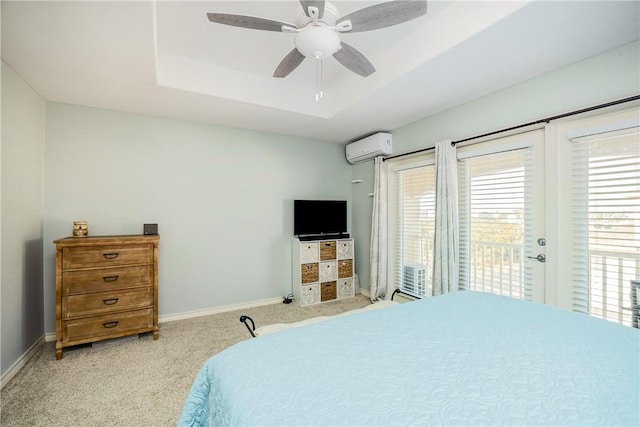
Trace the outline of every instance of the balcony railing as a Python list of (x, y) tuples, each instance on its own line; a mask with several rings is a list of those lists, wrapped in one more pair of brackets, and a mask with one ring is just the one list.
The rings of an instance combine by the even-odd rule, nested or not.
[[(474, 290), (493, 293), (522, 299), (524, 295), (523, 284), (524, 279), (523, 260), (523, 250), (522, 245), (481, 241), (471, 241), (471, 247), (468, 288)], [(402, 272), (397, 273), (400, 277), (401, 289), (405, 292), (414, 294), (418, 296), (431, 295), (432, 287), (432, 264), (433, 254), (432, 239), (420, 239), (418, 246), (421, 250), (415, 250), (422, 255), (410, 261), (405, 258)], [(416, 265), (421, 265), (425, 270), (425, 283), (419, 287), (414, 285), (419, 282), (413, 279), (416, 269)]]
[(632, 326), (631, 287), (630, 280), (638, 280), (640, 276), (640, 254), (634, 254), (626, 252), (595, 250), (589, 250), (589, 315), (617, 322), (628, 326)]
[[(632, 326), (631, 281), (640, 279), (640, 254), (613, 251), (589, 250), (589, 315)], [(469, 258), (468, 289), (492, 293), (524, 299), (524, 250), (522, 245), (481, 241), (470, 241), (471, 252)], [(404, 278), (407, 282), (407, 291), (422, 295), (430, 295), (432, 276), (430, 261), (433, 251), (429, 240), (425, 239), (422, 254), (430, 256), (422, 256), (417, 264), (422, 264), (426, 272), (424, 276), (413, 276), (415, 270), (411, 270), (411, 280)], [(414, 279), (414, 277), (422, 277), (424, 282)], [(409, 270), (405, 269), (404, 276), (408, 276)], [(416, 287), (419, 282), (420, 288)]]
[(517, 244), (482, 241), (470, 241), (471, 252), (469, 259), (469, 289), (499, 294), (522, 299), (524, 295), (524, 273), (523, 264), (524, 253), (522, 245)]

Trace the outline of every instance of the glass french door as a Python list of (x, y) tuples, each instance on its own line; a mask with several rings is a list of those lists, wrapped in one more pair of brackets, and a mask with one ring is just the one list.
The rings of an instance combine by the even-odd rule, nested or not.
[(640, 279), (640, 111), (636, 108), (601, 114), (554, 125), (548, 133), (556, 139), (552, 147), (558, 152), (553, 156), (563, 163), (557, 168), (557, 205), (554, 218), (557, 223), (558, 256), (563, 261), (558, 264), (552, 281), (555, 285), (555, 305), (629, 326), (633, 326), (634, 303), (632, 299), (632, 282)]
[(394, 254), (390, 261), (392, 280), (401, 291), (419, 298), (432, 295), (433, 263), (433, 245), (435, 229), (435, 164), (433, 153), (424, 156), (418, 161), (399, 162), (391, 168), (391, 192), (394, 196), (392, 203), (393, 208), (390, 217), (390, 254)]
[(494, 293), (517, 298), (544, 302), (545, 284), (546, 243), (544, 221), (544, 131), (539, 130), (474, 144), (458, 148), (459, 204), (460, 224), (460, 288)]

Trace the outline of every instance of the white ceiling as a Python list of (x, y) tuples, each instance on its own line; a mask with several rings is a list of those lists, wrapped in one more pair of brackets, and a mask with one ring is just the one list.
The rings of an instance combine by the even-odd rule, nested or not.
[[(299, 3), (295, 1), (104, 1), (42, 2), (2, 0), (2, 58), (46, 100), (232, 126), (343, 143), (382, 130), (392, 130), (407, 123), (639, 39), (640, 35), (640, 1), (491, 1), (429, 1), (427, 16), (396, 26), (369, 32), (341, 35), (341, 39), (361, 51), (378, 70), (366, 79), (347, 70), (331, 57), (324, 62), (323, 77), (325, 98), (315, 102), (315, 65), (308, 59), (284, 80), (270, 77), (281, 59), (293, 48), (294, 35), (226, 26), (207, 21), (207, 11), (251, 15), (292, 23)], [(380, 1), (335, 1), (341, 16)]]

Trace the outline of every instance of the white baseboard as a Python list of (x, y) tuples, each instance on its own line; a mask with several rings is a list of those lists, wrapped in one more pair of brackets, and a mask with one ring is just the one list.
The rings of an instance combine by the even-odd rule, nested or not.
[(169, 315), (159, 317), (159, 323), (163, 323), (209, 315), (238, 310), (267, 305), (279, 303), (283, 301), (282, 297), (272, 298), (244, 303), (221, 306), (204, 309)]
[[(278, 297), (237, 304), (216, 307), (168, 315), (159, 317), (159, 323), (163, 323), (209, 315), (238, 310), (279, 303), (282, 303), (282, 298)], [(56, 337), (55, 332), (49, 332), (43, 336), (17, 361), (12, 366), (2, 377), (1, 381), (2, 387), (20, 370), (35, 353), (44, 342), (50, 342), (55, 341)], [(360, 289), (361, 294), (365, 296), (370, 297), (369, 291), (364, 289)]]
[[(36, 342), (1, 376), (0, 383), (0, 388), (4, 388), (5, 386), (26, 364), (37, 352), (40, 348), (45, 342), (45, 337), (43, 334)], [(53, 334), (54, 338), (55, 340), (55, 334)]]
[[(266, 305), (274, 304), (282, 302), (282, 297), (272, 298), (244, 303), (221, 306), (186, 312), (167, 315), (163, 316), (159, 316), (158, 323), (163, 323), (199, 317), (231, 311), (244, 309)], [(49, 342), (51, 341), (55, 341), (56, 336), (55, 332), (50, 332), (45, 334), (45, 341)]]
[[(199, 317), (209, 315), (261, 306), (279, 303), (282, 303), (282, 297), (278, 297), (244, 303), (221, 306), (186, 312), (161, 316), (159, 318), (159, 323), (163, 323)], [(45, 334), (44, 341), (48, 342), (55, 341), (56, 336), (55, 332), (50, 332)], [(367, 297), (370, 297), (369, 290), (361, 289), (361, 294)]]

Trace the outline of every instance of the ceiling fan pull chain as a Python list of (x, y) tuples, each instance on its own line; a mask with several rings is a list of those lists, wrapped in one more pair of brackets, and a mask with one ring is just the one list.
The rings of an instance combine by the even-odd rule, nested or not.
[(321, 59), (319, 60), (320, 78), (320, 97), (322, 100), (323, 96), (323, 60)]
[(323, 98), (322, 77), (322, 60), (321, 53), (316, 52), (315, 56), (316, 64), (316, 102)]

